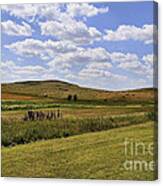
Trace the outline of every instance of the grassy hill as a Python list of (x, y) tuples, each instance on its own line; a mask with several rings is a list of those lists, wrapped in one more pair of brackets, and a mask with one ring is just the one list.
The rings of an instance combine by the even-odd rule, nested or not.
[[(15, 147), (11, 148), (2, 148), (2, 176), (25, 177), (40, 177), (59, 178), (104, 179), (126, 179), (133, 180), (131, 179), (144, 180), (151, 180), (156, 179), (156, 172), (148, 170), (146, 172), (144, 169), (140, 170), (125, 170), (124, 165), (125, 160), (132, 160), (133, 157), (129, 154), (125, 157), (124, 142), (125, 138), (132, 139), (142, 142), (147, 145), (152, 141), (154, 141), (154, 122), (149, 122), (139, 125), (120, 128), (102, 132), (92, 133), (85, 134), (67, 138), (43, 141), (29, 144), (25, 145), (19, 145)], [(150, 162), (154, 159), (153, 155), (146, 154), (142, 154), (140, 149), (140, 151), (138, 155), (134, 157), (137, 160)]]
[(67, 96), (71, 94), (72, 95), (76, 94), (77, 95), (79, 100), (102, 100), (106, 99), (114, 101), (119, 100), (149, 100), (153, 99), (154, 89), (150, 88), (146, 89), (135, 90), (125, 91), (115, 91), (99, 90), (88, 88), (81, 87), (77, 85), (68, 83), (66, 82), (58, 81), (54, 81), (50, 80), (52, 81), (31, 81), (14, 83), (6, 84), (2, 84), (2, 99), (10, 99), (10, 96), (12, 99), (16, 98), (17, 100), (19, 95), (21, 101), (21, 97), (25, 99), (32, 99), (44, 97), (56, 99), (56, 100), (61, 99), (67, 99)]

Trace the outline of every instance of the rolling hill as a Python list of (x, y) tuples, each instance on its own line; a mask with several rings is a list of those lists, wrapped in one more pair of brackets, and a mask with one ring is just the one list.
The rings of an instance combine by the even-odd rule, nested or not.
[(45, 98), (43, 99), (62, 100), (67, 100), (68, 95), (75, 95), (75, 93), (78, 97), (78, 100), (82, 101), (83, 100), (87, 101), (90, 100), (103, 100), (108, 101), (106, 100), (113, 101), (150, 101), (154, 99), (155, 94), (156, 90), (152, 88), (142, 89), (137, 90), (115, 91), (100, 90), (88, 88), (81, 87), (77, 85), (61, 81), (53, 80), (50, 80), (46, 81), (33, 81), (19, 82), (6, 84), (2, 84), (2, 99), (7, 100), (29, 100), (40, 99)]

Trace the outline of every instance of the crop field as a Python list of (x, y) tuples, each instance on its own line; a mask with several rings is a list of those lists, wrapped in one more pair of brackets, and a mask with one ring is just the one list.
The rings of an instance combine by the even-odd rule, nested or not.
[[(10, 148), (2, 148), (2, 176), (8, 176), (33, 177), (33, 175), (36, 177), (47, 177), (51, 178), (53, 177), (62, 178), (105, 179), (135, 179), (142, 180), (146, 179), (151, 180), (155, 179), (155, 171), (140, 172), (142, 171), (125, 171), (123, 168), (123, 163), (125, 159), (123, 148), (123, 141), (125, 137), (132, 138), (138, 138), (147, 144), (153, 140), (153, 126), (154, 128), (153, 122), (147, 122), (147, 123), (129, 127), (123, 128), (114, 129), (106, 131), (85, 134), (67, 138), (50, 140), (32, 143), (24, 145), (20, 145)], [(146, 156), (140, 156), (137, 158), (144, 160), (150, 161), (155, 157), (146, 155)]]
[[(146, 160), (148, 164), (153, 160), (156, 165), (154, 169), (146, 170), (142, 166), (141, 169), (127, 170), (123, 167), (126, 159), (133, 159), (129, 154), (125, 156), (124, 143), (125, 139), (129, 139), (136, 140), (144, 144), (144, 149), (150, 142), (155, 144), (156, 140), (155, 130), (157, 127), (157, 121), (155, 102), (156, 90), (151, 88), (146, 89), (123, 91), (108, 91), (85, 88), (65, 82), (57, 81), (29, 81), (27, 82), (6, 84), (2, 84), (2, 152), (2, 176), (7, 177), (13, 176), (16, 177), (38, 177), (61, 178), (118, 179), (125, 179), (152, 180), (156, 179), (157, 164), (156, 157), (155, 148), (150, 155), (141, 153), (136, 154), (136, 159), (143, 161)], [(141, 152), (142, 148), (137, 150)]]

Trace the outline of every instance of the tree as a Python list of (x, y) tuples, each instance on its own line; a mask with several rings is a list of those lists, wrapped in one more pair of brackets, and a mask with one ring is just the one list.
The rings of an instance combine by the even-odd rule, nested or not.
[(71, 101), (72, 99), (72, 95), (68, 95), (68, 98), (67, 96), (68, 101)]
[(77, 101), (77, 95), (75, 93), (74, 97), (74, 101)]

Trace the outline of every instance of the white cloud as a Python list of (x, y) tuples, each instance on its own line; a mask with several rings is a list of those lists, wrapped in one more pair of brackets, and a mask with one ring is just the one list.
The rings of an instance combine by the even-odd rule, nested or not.
[(136, 54), (132, 53), (125, 53), (115, 52), (110, 54), (112, 62), (112, 63), (116, 65), (116, 67), (129, 71), (129, 70), (135, 72), (133, 73), (138, 73), (139, 71), (140, 69), (141, 71), (141, 64), (139, 60), (139, 58)]
[[(72, 52), (64, 54), (59, 55), (53, 60), (48, 63), (49, 66), (51, 70), (55, 68), (55, 73), (58, 71), (65, 75), (64, 76), (64, 77), (71, 81), (75, 82), (79, 82), (83, 85), (87, 85), (91, 86), (91, 83), (95, 88), (97, 84), (101, 84), (101, 88), (104, 88), (104, 84), (110, 83), (114, 83), (119, 81), (123, 81), (127, 79), (127, 77), (123, 75), (116, 74), (111, 72), (112, 66), (113, 66), (111, 62), (110, 53), (103, 48), (88, 48), (86, 49), (82, 48), (78, 48), (77, 52)], [(97, 86), (100, 87), (100, 85)]]
[[(93, 88), (105, 89), (106, 87), (110, 87), (111, 90), (114, 87), (115, 90), (115, 84), (117, 85), (117, 89), (123, 85), (127, 80), (128, 82), (128, 77), (124, 75), (122, 75), (115, 73), (111, 72), (111, 67), (109, 64), (103, 63), (97, 65), (97, 63), (95, 64), (91, 63), (93, 64), (87, 66), (80, 71), (76, 76), (77, 77), (73, 77), (74, 81), (75, 80), (77, 79), (80, 83), (81, 85)], [(96, 65), (99, 68), (95, 68)]]
[(99, 14), (107, 13), (109, 10), (109, 8), (108, 7), (104, 8), (98, 8), (91, 4), (85, 3), (71, 3), (67, 5), (67, 13), (71, 15), (73, 17), (84, 16), (91, 17), (96, 15)]
[[(115, 84), (117, 84), (116, 89), (123, 88), (123, 89), (128, 88), (132, 88), (133, 84), (137, 87), (149, 86), (153, 81), (153, 69), (151, 66), (147, 66), (146, 63), (143, 63), (140, 58), (139, 61), (127, 61), (121, 60), (123, 61), (118, 60), (116, 63), (112, 61), (111, 57), (112, 53), (108, 53), (104, 48), (88, 49), (89, 50), (79, 48), (80, 52), (71, 52), (59, 55), (53, 60), (48, 63), (46, 68), (38, 65), (34, 66), (29, 65), (27, 66), (21, 66), (17, 65), (11, 61), (3, 62), (1, 64), (1, 68), (2, 82), (11, 81), (33, 80), (50, 79), (55, 79), (66, 80), (83, 85), (94, 88), (103, 88), (110, 87), (111, 89), (115, 89)], [(116, 72), (118, 68), (125, 70), (122, 72), (128, 71), (133, 74), (138, 74), (137, 78), (132, 78), (127, 74), (123, 75)], [(114, 57), (120, 55), (119, 53), (114, 53)], [(148, 78), (148, 83), (146, 82)]]
[(8, 45), (5, 45), (5, 48), (7, 48), (16, 54), (21, 56), (32, 57), (39, 57), (44, 60), (47, 60), (52, 58), (57, 54), (62, 53), (71, 52), (76, 50), (76, 46), (75, 46), (71, 43), (64, 41), (66, 42), (60, 41), (56, 41), (50, 40), (44, 41), (32, 39), (24, 39), (26, 40), (16, 42)]
[[(110, 55), (112, 62), (115, 66), (116, 68), (123, 69), (124, 73), (125, 71), (128, 72), (141, 76), (145, 76), (143, 77), (151, 79), (153, 78), (153, 67), (149, 61), (151, 61), (153, 55), (148, 55), (143, 57), (142, 59), (137, 56), (136, 54), (132, 53), (126, 53), (113, 52), (115, 53), (110, 53)], [(147, 61), (148, 59), (148, 63)], [(144, 62), (145, 60), (145, 64)]]
[(113, 30), (106, 30), (106, 35), (104, 36), (104, 40), (113, 41), (119, 41), (130, 40), (141, 41), (145, 43), (145, 44), (149, 44), (153, 43), (153, 39), (155, 43), (156, 41), (157, 43), (157, 27), (154, 25), (144, 25), (141, 27), (137, 27), (133, 25), (120, 25), (115, 31)]
[(153, 54), (149, 54), (145, 56), (142, 57), (142, 59), (140, 58), (135, 54), (127, 53), (128, 54), (118, 53), (114, 53), (112, 54), (111, 54), (113, 62), (113, 63), (117, 61), (116, 68), (119, 68), (129, 72), (133, 74), (136, 74), (140, 76), (143, 76), (144, 78), (153, 79), (153, 64), (152, 66), (153, 58)]
[(2, 10), (8, 12), (11, 16), (15, 16), (15, 17), (24, 19), (29, 20), (31, 20), (35, 18), (36, 16), (47, 17), (53, 16), (53, 17), (60, 11), (58, 10), (59, 4), (50, 4), (52, 5), (46, 4), (18, 4), (14, 5), (14, 4), (12, 5), (3, 5), (1, 6)]
[(157, 75), (158, 67), (158, 63), (157, 63), (158, 61), (157, 56), (153, 54), (148, 54), (144, 56), (143, 55), (142, 60), (144, 63), (143, 65), (145, 66), (146, 71), (145, 71), (147, 75), (148, 78), (154, 80), (154, 78), (157, 78), (158, 74)]
[[(84, 79), (97, 78), (104, 78), (102, 79), (109, 78), (113, 78), (118, 77), (118, 76), (110, 72), (110, 68), (113, 66), (109, 63), (103, 62), (105, 63), (91, 63), (89, 64), (78, 73), (80, 74), (78, 74), (80, 78)], [(100, 81), (100, 79), (97, 80)]]
[(31, 65), (27, 66), (21, 66), (17, 65), (12, 61), (4, 61), (6, 62), (1, 62), (0, 67), (1, 65), (1, 70), (0, 68), (1, 74), (1, 82), (9, 82), (18, 81), (42, 79), (47, 73), (47, 69), (44, 68), (44, 67), (36, 65), (36, 66)]
[(95, 69), (106, 70), (112, 68), (112, 64), (107, 62), (93, 62), (95, 63), (91, 63), (87, 65), (87, 68), (91, 69)]
[(112, 74), (108, 71), (99, 69), (86, 68), (86, 69), (81, 70), (79, 74), (79, 76), (85, 79), (89, 79), (93, 77), (94, 78), (110, 78)]
[[(108, 12), (108, 8), (98, 8), (91, 4), (85, 3), (65, 3), (67, 4), (61, 3), (51, 3), (47, 4), (27, 4), (7, 5), (3, 5), (1, 6), (2, 10), (7, 12), (12, 16), (16, 16), (14, 17), (32, 20), (37, 16), (40, 18), (47, 18), (53, 20), (62, 20), (67, 17), (84, 16), (89, 17)], [(63, 12), (63, 6), (65, 10)]]
[(14, 16), (20, 18), (24, 18), (24, 19), (28, 17), (34, 16), (36, 15), (36, 11), (33, 5), (34, 4), (18, 4), (16, 5), (1, 5), (1, 7), (2, 11), (6, 11), (7, 12), (12, 16)]
[(153, 64), (157, 62), (157, 56), (156, 56), (152, 54), (148, 54), (144, 56), (143, 56), (142, 60), (147, 64), (145, 65), (152, 65), (153, 67)]
[(41, 34), (44, 35), (49, 35), (54, 36), (61, 40), (68, 40), (75, 43), (80, 44), (78, 45), (84, 44), (88, 44), (93, 42), (93, 41), (101, 39), (102, 34), (94, 27), (87, 27), (87, 25), (80, 21), (77, 21), (73, 19), (69, 19), (68, 21), (66, 20), (62, 22), (58, 21), (52, 21), (42, 22), (39, 24), (41, 28)]
[[(87, 18), (95, 16), (99, 14), (104, 14), (109, 11), (108, 7), (100, 8), (94, 4), (82, 3), (63, 4), (56, 3), (52, 4), (29, 4), (7, 5), (2, 5), (2, 15), (4, 10), (8, 15), (12, 16), (12, 20), (16, 19), (16, 23), (12, 21), (2, 21), (2, 30), (5, 34), (17, 36), (31, 36), (33, 31), (32, 28), (36, 28), (36, 34), (33, 36), (38, 39), (32, 38), (14, 42), (3, 46), (15, 54), (14, 58), (17, 62), (9, 61), (1, 62), (1, 76), (3, 81), (15, 81), (43, 79), (56, 79), (69, 80), (89, 87), (100, 88), (115, 88), (134, 87), (133, 84), (136, 86), (143, 86), (147, 85), (147, 78), (151, 83), (153, 79), (153, 64), (158, 59), (152, 54), (145, 55), (141, 58), (137, 55), (133, 53), (125, 53), (115, 52), (111, 53), (104, 48), (98, 46), (102, 43), (94, 43), (98, 45), (90, 45), (94, 42), (103, 39), (110, 41), (120, 41), (131, 40), (144, 42), (145, 44), (149, 44), (157, 40), (157, 28), (153, 25), (145, 25), (141, 27), (130, 25), (121, 25), (115, 30), (107, 29), (105, 35), (95, 27), (87, 26)], [(22, 66), (28, 63), (26, 57), (37, 57), (45, 61), (44, 66), (36, 65), (32, 65)], [(41, 30), (42, 38), (44, 40), (38, 40), (39, 32)], [(53, 38), (54, 40), (50, 39), (45, 41), (45, 38)], [(29, 59), (31, 64), (33, 59)], [(40, 25), (40, 30), (37, 29)]]
[(131, 62), (120, 63), (118, 66), (118, 68), (121, 68), (127, 70), (131, 70), (136, 73), (139, 73), (142, 68), (142, 66), (140, 62), (138, 61), (129, 61)]
[(48, 60), (48, 74), (57, 73), (64, 74), (65, 76), (70, 73), (74, 73), (75, 74), (74, 78), (79, 72), (79, 76), (83, 78), (88, 77), (106, 77), (114, 79), (114, 78), (118, 79), (121, 75), (111, 73), (110, 70), (113, 66), (116, 70), (118, 69), (122, 69), (126, 72), (130, 72), (130, 73), (143, 76), (149, 78), (153, 78), (153, 72), (152, 59), (154, 58), (152, 54), (149, 54), (140, 58), (136, 54), (130, 53), (124, 53), (116, 52), (110, 53), (105, 49), (100, 47), (98, 48), (85, 48), (77, 47), (71, 43), (67, 42), (47, 40), (49, 41), (43, 41), (31, 39), (25, 39), (27, 40), (17, 42), (6, 46), (10, 50), (21, 56), (32, 57), (38, 57), (44, 60)]
[(114, 52), (110, 54), (111, 58), (111, 59), (113, 62), (114, 63), (124, 63), (129, 62), (138, 61), (139, 59), (137, 55), (133, 53), (128, 53), (124, 54), (126, 53), (116, 52)]
[(77, 48), (77, 50), (73, 52), (69, 52), (64, 54), (60, 54), (55, 57), (54, 60), (51, 61), (47, 64), (52, 67), (63, 66), (70, 69), (72, 66), (74, 69), (75, 65), (77, 68), (81, 68), (88, 64), (89, 63), (95, 63), (110, 62), (110, 56), (108, 52), (103, 48), (99, 48), (101, 47), (97, 48), (86, 48), (88, 49), (81, 48)]
[(32, 34), (32, 29), (30, 25), (24, 22), (23, 21), (21, 25), (14, 22), (10, 20), (2, 22), (1, 21), (2, 31), (2, 32), (8, 35), (17, 36), (31, 36)]
[[(72, 82), (77, 83), (82, 81), (87, 77), (91, 79), (91, 77), (95, 76), (100, 78), (105, 76), (109, 76), (110, 72), (106, 71), (112, 67), (112, 66), (109, 54), (104, 48), (88, 48), (86, 49), (82, 48), (78, 48), (77, 51), (64, 54), (57, 55), (52, 61), (48, 62), (48, 65), (51, 72), (49, 73), (53, 73), (57, 74), (58, 72), (63, 75), (65, 79), (69, 80)], [(89, 74), (89, 76), (86, 75)]]
[[(102, 33), (94, 27), (89, 27), (82, 21), (76, 18), (75, 12), (77, 11), (80, 15), (80, 16), (84, 16), (81, 18), (87, 17), (94, 16), (100, 13), (104, 13), (108, 11), (108, 8), (98, 8), (91, 4), (84, 3), (77, 3), (73, 4), (69, 3), (65, 4), (61, 3), (55, 3), (53, 4), (28, 4), (22, 5), (24, 4), (14, 5), (3, 5), (2, 8), (3, 11), (7, 11), (10, 15), (15, 16), (18, 18), (26, 19), (24, 20), (31, 22), (38, 23), (41, 28), (41, 34), (43, 35), (47, 35), (54, 36), (59, 39), (62, 40), (68, 40), (75, 43), (82, 45), (83, 44), (89, 44), (101, 39), (102, 37)], [(69, 10), (73, 8), (73, 12)], [(79, 11), (80, 8), (80, 13)]]

